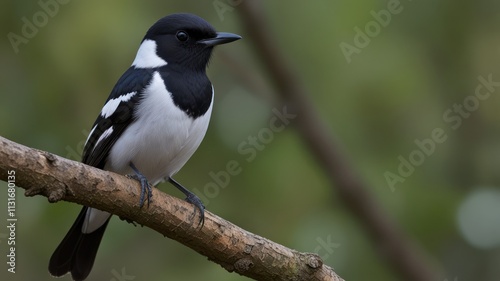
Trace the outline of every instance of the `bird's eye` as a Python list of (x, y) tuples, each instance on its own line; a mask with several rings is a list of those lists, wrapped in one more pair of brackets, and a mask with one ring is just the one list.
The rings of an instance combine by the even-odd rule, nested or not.
[(176, 35), (177, 39), (182, 42), (184, 42), (188, 40), (189, 39), (189, 35), (184, 31), (178, 31)]

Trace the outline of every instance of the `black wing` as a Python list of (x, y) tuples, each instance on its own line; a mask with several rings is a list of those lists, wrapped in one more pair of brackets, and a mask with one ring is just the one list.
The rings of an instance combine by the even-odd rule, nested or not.
[(113, 89), (104, 106), (111, 102), (118, 103), (115, 110), (109, 116), (101, 112), (92, 126), (92, 130), (84, 147), (82, 161), (84, 163), (98, 168), (103, 169), (112, 146), (125, 130), (135, 119), (134, 115), (135, 107), (140, 100), (144, 89), (151, 80), (154, 71), (146, 69), (138, 69), (131, 67), (121, 77)]

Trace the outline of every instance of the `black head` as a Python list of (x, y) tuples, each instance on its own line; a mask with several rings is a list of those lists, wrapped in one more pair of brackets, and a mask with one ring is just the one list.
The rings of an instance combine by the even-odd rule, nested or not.
[(157, 21), (147, 32), (142, 42), (136, 58), (133, 64), (137, 67), (157, 67), (165, 64), (175, 64), (192, 69), (204, 71), (208, 63), (214, 46), (231, 42), (242, 38), (238, 35), (229, 33), (218, 32), (205, 20), (193, 14), (172, 14)]

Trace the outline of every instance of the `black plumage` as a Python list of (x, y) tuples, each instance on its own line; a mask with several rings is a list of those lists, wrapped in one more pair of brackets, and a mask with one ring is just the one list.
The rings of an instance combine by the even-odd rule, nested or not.
[[(151, 198), (151, 185), (166, 179), (184, 193), (187, 201), (195, 205), (200, 212), (200, 224), (203, 225), (204, 207), (200, 199), (177, 182), (172, 177), (188, 160), (201, 142), (208, 126), (213, 98), (213, 87), (206, 74), (206, 68), (214, 46), (234, 41), (242, 37), (227, 33), (217, 33), (210, 24), (195, 15), (187, 14), (175, 14), (160, 19), (150, 28), (143, 39), (135, 60), (132, 65), (120, 78), (111, 92), (93, 126), (84, 148), (82, 162), (91, 166), (124, 174), (133, 174), (141, 182), (141, 192), (140, 205)], [(49, 264), (49, 272), (55, 276), (61, 276), (69, 272), (74, 280), (83, 280), (90, 274), (103, 235), (111, 217), (111, 214), (84, 206), (68, 232), (51, 257)]]

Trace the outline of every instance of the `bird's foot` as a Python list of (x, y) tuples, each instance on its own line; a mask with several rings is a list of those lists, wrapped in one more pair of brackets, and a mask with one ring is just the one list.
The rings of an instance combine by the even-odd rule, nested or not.
[(204, 215), (205, 207), (202, 202), (200, 198), (185, 188), (179, 183), (172, 178), (168, 178), (168, 181), (181, 191), (183, 193), (186, 195), (186, 201), (194, 205), (196, 209), (194, 210), (198, 209), (200, 213), (200, 220), (198, 224), (198, 227), (202, 228), (204, 224)]
[(133, 163), (130, 163), (130, 167), (132, 168), (135, 173), (136, 174), (131, 176), (131, 177), (139, 181), (141, 185), (140, 204), (140, 208), (142, 208), (144, 204), (145, 199), (145, 195), (147, 192), (147, 199), (148, 207), (152, 197), (152, 187), (145, 176), (137, 169)]
[(199, 210), (200, 214), (200, 220), (198, 224), (198, 227), (202, 228), (204, 224), (204, 215), (205, 207), (202, 202), (200, 198), (193, 193), (189, 193), (186, 198), (185, 200), (188, 202), (192, 204)]

